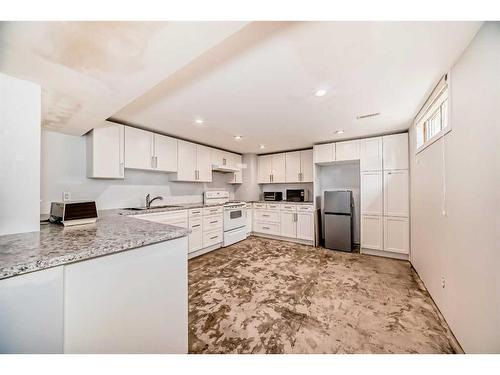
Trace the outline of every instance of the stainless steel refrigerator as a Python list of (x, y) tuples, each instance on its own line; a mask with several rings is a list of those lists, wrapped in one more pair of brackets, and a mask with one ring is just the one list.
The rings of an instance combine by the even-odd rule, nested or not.
[(336, 191), (324, 191), (324, 230), (325, 248), (351, 252), (353, 248), (352, 243), (353, 213), (353, 206), (352, 191), (348, 190)]

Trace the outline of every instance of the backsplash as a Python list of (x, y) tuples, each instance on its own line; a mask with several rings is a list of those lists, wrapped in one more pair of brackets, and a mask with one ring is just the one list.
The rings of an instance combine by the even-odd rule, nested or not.
[(197, 203), (203, 200), (203, 191), (217, 188), (229, 191), (233, 199), (235, 186), (226, 183), (226, 175), (219, 172), (213, 172), (213, 183), (201, 183), (179, 182), (170, 181), (171, 175), (166, 173), (125, 169), (125, 180), (97, 179), (86, 178), (85, 137), (67, 135), (50, 131), (43, 130), (41, 141), (41, 199), (40, 204), (41, 214), (49, 213), (51, 201), (61, 201), (63, 192), (69, 192), (72, 200), (80, 200), (87, 199), (96, 201), (98, 209), (106, 209), (141, 206), (145, 204), (145, 197), (148, 193), (154, 196), (160, 195), (164, 198), (162, 203), (166, 204), (189, 203)]

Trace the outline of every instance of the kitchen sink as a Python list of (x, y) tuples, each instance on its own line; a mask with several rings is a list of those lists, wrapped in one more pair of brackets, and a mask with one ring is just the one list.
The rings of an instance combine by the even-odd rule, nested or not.
[(149, 208), (145, 207), (141, 207), (123, 208), (126, 210), (140, 211), (149, 210), (159, 209), (168, 208), (183, 207), (179, 205), (162, 205), (160, 206), (153, 206)]

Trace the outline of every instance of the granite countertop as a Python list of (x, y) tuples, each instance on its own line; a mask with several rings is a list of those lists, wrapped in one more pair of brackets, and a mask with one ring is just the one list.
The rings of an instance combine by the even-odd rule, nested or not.
[[(174, 226), (146, 221), (127, 216), (132, 211), (120, 210), (99, 211), (99, 218), (95, 224), (67, 227), (56, 224), (42, 224), (39, 232), (32, 232), (0, 236), (0, 280), (18, 275), (111, 254), (177, 238), (185, 236), (190, 232), (186, 229)], [(143, 210), (135, 213), (145, 213)]]

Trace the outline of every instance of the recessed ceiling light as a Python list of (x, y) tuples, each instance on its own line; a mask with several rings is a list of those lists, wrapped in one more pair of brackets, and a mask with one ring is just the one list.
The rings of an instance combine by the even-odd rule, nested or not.
[(238, 141), (242, 139), (242, 136), (238, 135), (237, 135), (233, 137), (235, 138), (234, 139)]
[(344, 132), (344, 130), (338, 130), (334, 133), (339, 134), (343, 134)]
[(320, 89), (315, 92), (315, 96), (320, 97), (324, 96), (325, 94), (326, 96), (327, 91), (324, 89)]
[(204, 122), (204, 120), (202, 119), (197, 118), (199, 119), (195, 119), (195, 123), (198, 124), (203, 124)]
[(260, 145), (259, 146), (260, 149), (264, 149), (265, 147), (266, 146), (262, 144)]

